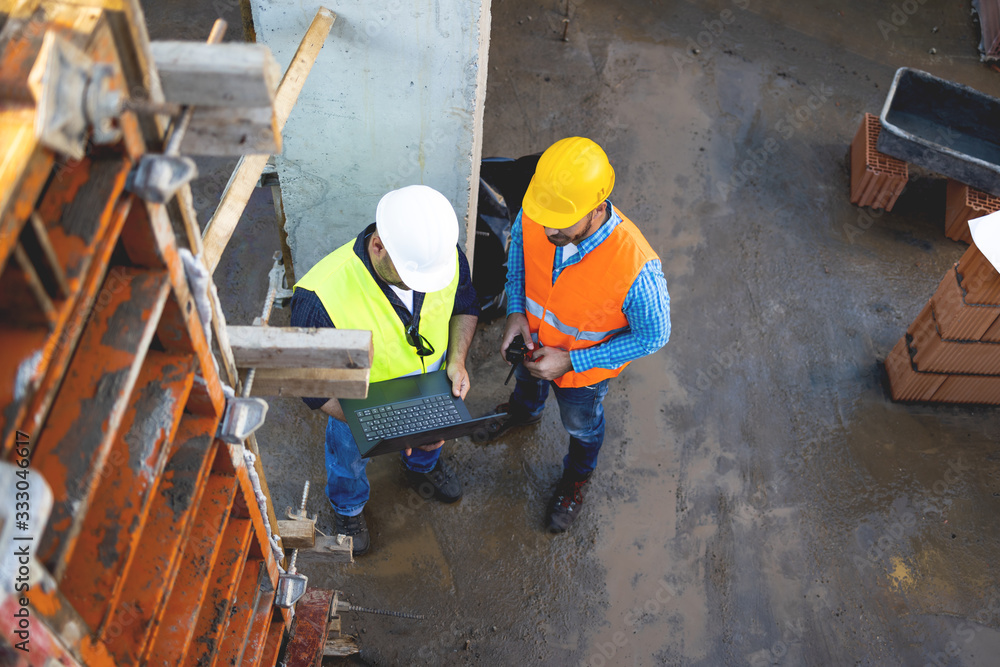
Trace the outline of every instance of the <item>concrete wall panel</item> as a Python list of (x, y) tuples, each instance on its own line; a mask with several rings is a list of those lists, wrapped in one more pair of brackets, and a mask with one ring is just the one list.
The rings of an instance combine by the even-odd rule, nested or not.
[[(337, 20), (284, 130), (284, 150), (278, 161), (290, 244), (297, 275), (301, 275), (332, 249), (352, 238), (360, 228), (373, 221), (376, 204), (385, 191), (418, 182), (438, 189), (452, 201), (461, 222), (474, 212), (473, 187), (478, 179), (489, 31), (489, 0), (365, 0), (326, 5), (337, 14)], [(309, 0), (251, 0), (258, 42), (267, 44), (286, 68), (320, 3)]]

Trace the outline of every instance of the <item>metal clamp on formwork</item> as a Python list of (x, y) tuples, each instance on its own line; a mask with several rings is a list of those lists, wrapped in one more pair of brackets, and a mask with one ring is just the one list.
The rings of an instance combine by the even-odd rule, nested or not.
[(82, 51), (54, 32), (47, 32), (44, 38), (39, 57), (29, 76), (29, 83), (36, 97), (37, 108), (36, 133), (40, 142), (49, 148), (73, 159), (83, 159), (86, 150), (88, 126), (92, 128), (90, 139), (96, 144), (108, 144), (116, 142), (122, 135), (115, 122), (123, 110), (123, 100), (120, 93), (111, 89), (113, 70), (110, 65), (96, 64)]
[[(304, 575), (297, 573), (296, 566), (299, 549), (294, 548), (291, 555), (288, 570), (279, 575), (278, 587), (275, 599), (275, 605), (282, 608), (291, 608), (305, 593), (308, 582), (308, 578)], [(289, 507), (287, 513), (291, 519), (309, 521), (306, 510), (310, 483), (306, 481), (304, 485), (303, 495), (298, 512), (293, 512)]]
[(267, 402), (261, 398), (235, 397), (227, 397), (225, 412), (219, 426), (218, 437), (227, 443), (241, 445), (253, 433), (261, 427), (264, 423), (268, 408)]

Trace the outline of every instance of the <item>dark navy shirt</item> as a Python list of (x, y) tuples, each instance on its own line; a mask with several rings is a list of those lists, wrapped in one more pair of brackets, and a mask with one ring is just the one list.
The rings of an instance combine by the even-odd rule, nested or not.
[[(291, 303), (291, 327), (336, 328), (318, 296), (310, 290), (298, 287), (294, 291)], [(376, 229), (373, 222), (359, 234), (352, 249), (361, 260), (396, 312), (404, 329), (410, 326), (414, 317), (387, 283), (380, 278), (375, 270), (367, 249), (367, 242)], [(468, 261), (464, 253), (459, 247), (459, 278), (452, 315), (469, 315), (478, 316), (480, 311)], [(303, 401), (312, 409), (318, 409), (327, 402), (329, 398), (317, 398), (303, 397)], [(413, 291), (413, 309), (418, 318), (424, 299), (424, 293)]]

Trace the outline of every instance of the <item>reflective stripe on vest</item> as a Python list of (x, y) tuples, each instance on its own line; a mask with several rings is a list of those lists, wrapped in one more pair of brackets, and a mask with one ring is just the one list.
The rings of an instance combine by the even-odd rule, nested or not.
[(628, 330), (628, 326), (602, 332), (583, 331), (561, 322), (552, 311), (545, 311), (543, 306), (534, 300), (526, 297), (526, 312), (544, 321), (564, 334), (578, 340), (593, 342), (598, 342)]
[[(425, 294), (420, 316), (419, 333), (425, 337), (434, 349), (434, 354), (421, 358), (407, 341), (405, 328), (392, 305), (354, 250), (353, 240), (325, 257), (294, 285), (312, 291), (318, 296), (336, 328), (372, 330), (374, 354), (369, 382), (377, 382), (425, 370), (444, 357), (448, 345), (449, 325), (459, 278), (458, 269), (450, 285), (439, 291)], [(459, 262), (456, 248), (455, 262)]]
[[(630, 329), (622, 308), (628, 292), (642, 268), (657, 256), (635, 225), (615, 209), (622, 220), (605, 240), (575, 263), (564, 268), (553, 285), (552, 278), (556, 248), (548, 239), (543, 228), (522, 214), (522, 230), (524, 247), (526, 314), (532, 335), (542, 344), (568, 350), (584, 349), (601, 343)], [(585, 387), (618, 375), (626, 365), (613, 369), (594, 368), (580, 373), (570, 371), (554, 381), (561, 387)]]

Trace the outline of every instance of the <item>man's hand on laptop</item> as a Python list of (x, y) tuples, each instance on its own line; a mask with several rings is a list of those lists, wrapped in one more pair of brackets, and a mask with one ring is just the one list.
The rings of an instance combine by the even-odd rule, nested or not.
[(447, 367), (447, 374), (452, 384), (452, 391), (455, 396), (464, 399), (468, 393), (471, 385), (469, 375), (464, 365), (449, 363)]
[[(444, 445), (445, 441), (442, 440), (438, 442), (431, 444), (419, 446), (418, 449), (425, 451), (433, 451), (440, 448)], [(412, 448), (408, 448), (404, 450), (405, 455), (408, 457), (412, 455)]]

